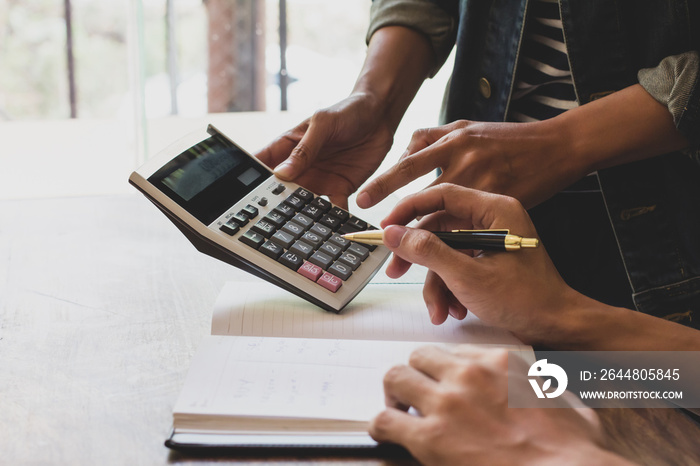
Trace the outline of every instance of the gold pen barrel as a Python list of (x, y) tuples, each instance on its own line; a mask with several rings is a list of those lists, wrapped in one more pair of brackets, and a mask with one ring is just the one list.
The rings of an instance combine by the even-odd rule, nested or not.
[(341, 235), (341, 237), (350, 241), (354, 241), (365, 244), (374, 245), (383, 245), (383, 230), (372, 230), (370, 231), (363, 231), (355, 233), (352, 233)]
[(536, 238), (526, 238), (515, 235), (508, 234), (505, 238), (505, 249), (508, 251), (513, 251), (518, 250), (522, 248), (536, 248), (539, 244), (539, 240)]

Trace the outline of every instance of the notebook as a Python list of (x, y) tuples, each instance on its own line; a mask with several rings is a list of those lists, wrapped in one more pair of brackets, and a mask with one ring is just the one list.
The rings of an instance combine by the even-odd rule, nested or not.
[(451, 345), (464, 343), (505, 347), (517, 350), (533, 351), (507, 331), (485, 325), (472, 315), (461, 321), (450, 319), (441, 326), (431, 325), (422, 297), (422, 284), (371, 284), (339, 315), (325, 312), (303, 300), (265, 282), (229, 282), (223, 288), (214, 306), (211, 333), (196, 352), (182, 390), (173, 410), (173, 429), (166, 443), (170, 448), (182, 450), (241, 449), (251, 451), (259, 449), (329, 449), (354, 453), (371, 452), (375, 454), (397, 450), (390, 446), (380, 446), (366, 434), (369, 421), (384, 408), (382, 377), (390, 367), (407, 362), (412, 350), (427, 344)]

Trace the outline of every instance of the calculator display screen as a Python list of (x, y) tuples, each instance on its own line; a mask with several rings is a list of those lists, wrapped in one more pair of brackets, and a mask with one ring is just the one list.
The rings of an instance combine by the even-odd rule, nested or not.
[(209, 224), (260, 184), (272, 174), (268, 170), (223, 136), (215, 134), (177, 156), (152, 175), (148, 180), (159, 189), (205, 224)]

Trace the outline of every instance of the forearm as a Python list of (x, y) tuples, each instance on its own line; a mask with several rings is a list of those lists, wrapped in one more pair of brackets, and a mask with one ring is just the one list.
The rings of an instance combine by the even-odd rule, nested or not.
[(435, 61), (434, 53), (429, 40), (423, 34), (408, 28), (397, 26), (388, 26), (380, 29), (372, 35), (363, 67), (352, 92), (365, 94), (374, 99), (379, 110), (392, 130), (395, 131), (403, 115), (423, 82), (429, 75)]
[(539, 343), (557, 350), (600, 351), (700, 351), (700, 332), (691, 328), (632, 310), (609, 306), (579, 294), (578, 293), (570, 308), (557, 317), (557, 321), (547, 333), (546, 342), (544, 339)]
[(568, 144), (569, 149), (561, 154), (563, 162), (580, 177), (596, 170), (644, 159), (682, 149), (688, 146), (688, 140), (676, 129), (672, 116), (666, 107), (657, 101), (639, 85), (634, 85), (615, 93), (564, 113), (551, 120), (551, 124)]

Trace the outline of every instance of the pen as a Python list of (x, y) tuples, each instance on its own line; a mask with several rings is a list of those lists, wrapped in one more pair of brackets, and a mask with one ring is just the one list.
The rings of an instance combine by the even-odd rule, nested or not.
[[(538, 248), (539, 242), (537, 238), (527, 238), (511, 234), (508, 229), (503, 229), (495, 230), (454, 230), (446, 232), (431, 232), (449, 246), (456, 249), (472, 249), (496, 251), (515, 251), (524, 248)], [(370, 230), (368, 231), (361, 231), (342, 235), (343, 238), (360, 243), (375, 245), (383, 245), (383, 230)]]

